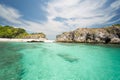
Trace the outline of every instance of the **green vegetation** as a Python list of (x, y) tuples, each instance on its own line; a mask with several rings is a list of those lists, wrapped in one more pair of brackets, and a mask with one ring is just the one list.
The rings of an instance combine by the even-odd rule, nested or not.
[(115, 24), (112, 26), (120, 26), (120, 24)]
[(11, 26), (1, 26), (0, 24), (0, 38), (45, 38), (46, 37), (45, 34), (41, 33), (37, 33), (27, 34), (29, 33), (25, 32), (27, 31), (21, 28), (15, 28)]
[(29, 40), (29, 38), (33, 39), (46, 38), (46, 35), (43, 33), (32, 33), (27, 35), (25, 34), (24, 38), (28, 38)]
[(24, 29), (20, 28), (15, 28), (11, 26), (0, 26), (0, 38), (15, 38), (23, 34), (28, 34)]
[(42, 33), (33, 33), (30, 35), (39, 35), (40, 37), (45, 38), (47, 36), (45, 34), (41, 32)]

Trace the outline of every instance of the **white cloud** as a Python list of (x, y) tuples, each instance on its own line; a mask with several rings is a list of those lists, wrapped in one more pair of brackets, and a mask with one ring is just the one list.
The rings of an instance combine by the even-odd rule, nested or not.
[[(105, 24), (114, 23), (114, 20), (113, 22), (109, 22), (111, 19), (117, 15), (115, 12), (116, 10), (120, 8), (120, 0), (117, 0), (112, 3), (109, 7), (104, 7), (104, 6), (108, 0), (53, 0), (49, 2), (48, 2), (47, 6), (42, 7), (44, 8), (44, 10), (49, 14), (47, 15), (46, 15), (48, 19), (47, 22), (41, 23), (31, 21), (22, 19), (21, 16), (21, 15), (18, 10), (15, 9), (7, 6), (1, 5), (0, 6), (0, 17), (1, 17), (6, 20), (10, 22), (15, 24), (19, 24), (18, 27), (20, 27), (24, 28), (29, 31), (34, 32), (42, 32), (46, 33), (49, 37), (49, 38), (54, 36), (55, 38), (55, 35), (65, 31), (69, 31), (77, 28), (78, 27), (89, 27), (93, 25)], [(63, 21), (57, 21), (54, 19), (58, 17), (66, 19)], [(118, 21), (117, 19), (116, 21)]]
[[(57, 17), (66, 18), (67, 20), (63, 22), (65, 23), (69, 25), (69, 26), (76, 25), (80, 27), (80, 26), (83, 27), (88, 27), (95, 24), (103, 24), (109, 22), (109, 20), (110, 20), (118, 14), (115, 14), (115, 10), (119, 8), (120, 8), (119, 5), (120, 7), (119, 3), (120, 5), (120, 0), (115, 1), (112, 5), (111, 3), (111, 6), (107, 8), (101, 8), (104, 7), (104, 6), (107, 1), (108, 0), (56, 0), (58, 1), (54, 0), (48, 4), (48, 6), (47, 10), (50, 16), (47, 17), (50, 19), (52, 19)], [(75, 20), (70, 19), (72, 18)], [(72, 26), (75, 27), (76, 29), (76, 26)]]
[[(64, 25), (62, 25), (64, 24), (56, 21), (50, 20), (48, 22), (44, 23), (41, 24), (41, 23), (31, 21), (22, 19), (21, 16), (22, 16), (19, 12), (18, 10), (8, 6), (2, 5), (0, 3), (0, 17), (13, 24), (15, 24), (12, 26), (17, 25), (17, 27), (20, 27), (26, 29), (27, 31), (34, 32), (43, 32), (47, 34), (48, 35), (53, 36), (54, 35), (55, 37), (56, 33), (59, 33), (67, 29), (63, 28)], [(59, 25), (59, 29), (58, 27)]]
[(116, 0), (115, 2), (111, 4), (111, 7), (115, 9), (119, 9), (120, 7), (120, 0)]
[(17, 10), (11, 7), (6, 7), (8, 6), (2, 5), (0, 3), (0, 17), (8, 21), (9, 22), (19, 24), (22, 22), (18, 19), (21, 17), (21, 16)]

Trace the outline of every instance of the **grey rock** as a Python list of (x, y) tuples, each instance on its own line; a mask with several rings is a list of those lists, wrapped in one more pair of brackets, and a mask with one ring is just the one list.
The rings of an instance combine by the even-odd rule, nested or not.
[(56, 36), (56, 41), (59, 42), (73, 42), (88, 43), (120, 43), (120, 26), (110, 26), (112, 27), (98, 28), (79, 28), (73, 31), (67, 32), (65, 32), (61, 34)]
[(111, 43), (115, 43), (113, 44), (120, 43), (120, 38), (112, 38), (110, 42)]

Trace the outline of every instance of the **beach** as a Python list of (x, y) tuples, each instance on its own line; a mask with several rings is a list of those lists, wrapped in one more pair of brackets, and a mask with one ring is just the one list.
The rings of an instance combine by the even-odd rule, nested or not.
[(0, 42), (25, 42), (36, 41), (36, 42), (43, 41), (44, 42), (48, 40), (44, 38), (36, 39), (16, 39), (4, 38), (0, 38)]

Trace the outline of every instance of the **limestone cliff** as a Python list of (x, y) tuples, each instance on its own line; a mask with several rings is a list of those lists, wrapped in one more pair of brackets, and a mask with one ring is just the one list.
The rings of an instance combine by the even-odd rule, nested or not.
[(46, 38), (46, 35), (43, 33), (31, 33), (33, 34), (29, 34), (23, 37), (23, 38), (30, 39), (37, 39), (42, 38)]
[(56, 41), (59, 42), (73, 42), (88, 43), (120, 43), (120, 25), (113, 25), (113, 26), (102, 28), (79, 28), (73, 31), (69, 32), (65, 32), (61, 34), (56, 36)]

